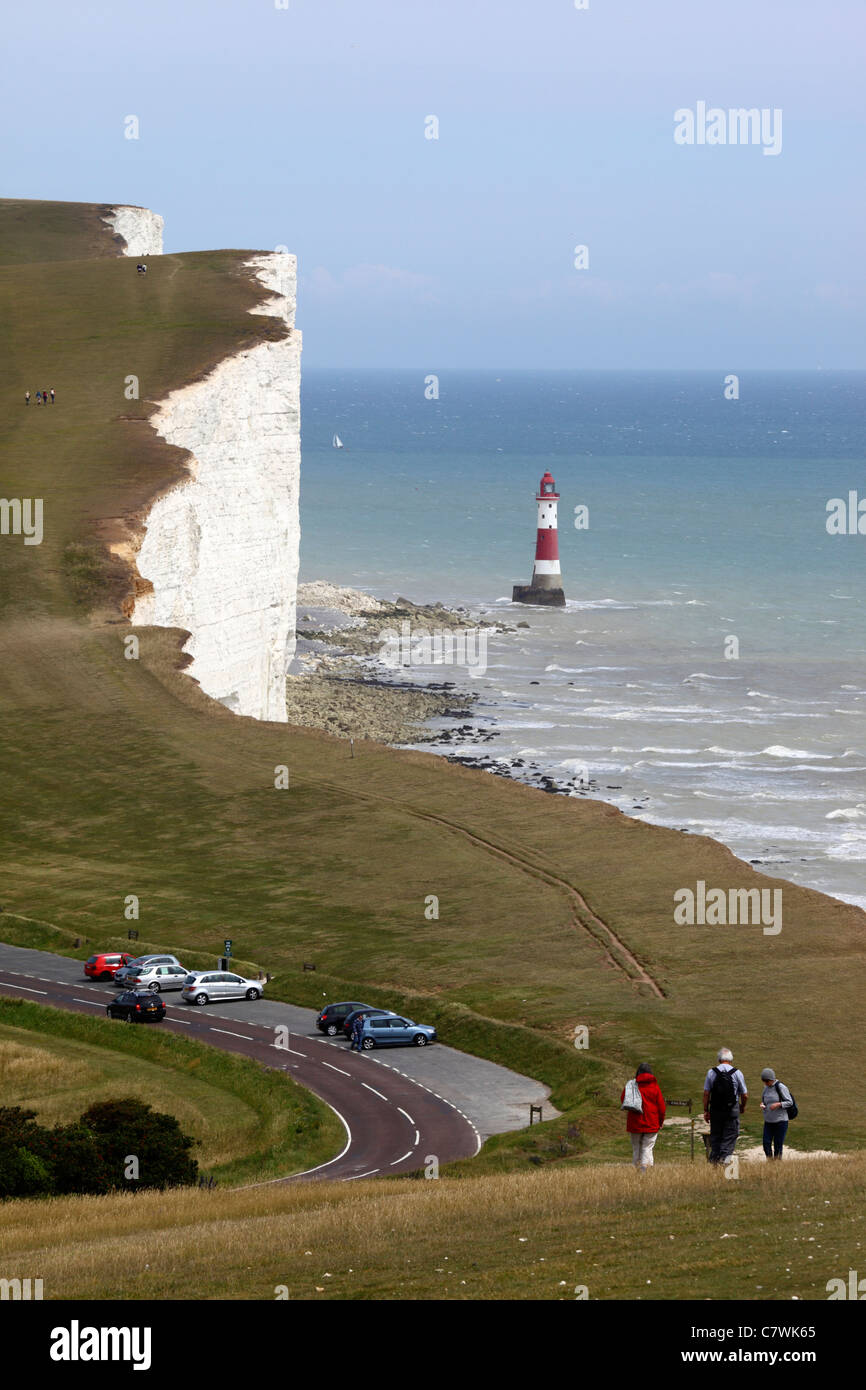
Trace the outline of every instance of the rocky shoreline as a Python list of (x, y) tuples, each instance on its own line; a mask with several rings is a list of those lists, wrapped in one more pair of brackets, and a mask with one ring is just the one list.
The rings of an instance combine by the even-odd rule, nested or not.
[[(553, 776), (532, 758), (477, 753), (478, 744), (495, 743), (497, 736), (495, 715), (472, 720), (479, 694), (450, 681), (417, 683), (400, 678), (400, 667), (389, 669), (382, 660), (383, 634), (407, 622), (413, 631), (483, 629), (506, 634), (529, 626), (524, 620), (513, 626), (481, 619), (462, 608), (450, 609), (439, 603), (420, 605), (401, 597), (392, 602), (380, 601), (363, 592), (317, 580), (297, 587), (297, 633), (298, 653), (286, 681), (288, 723), (318, 729), (346, 738), (367, 739), (399, 746), (422, 745), (439, 753), (449, 762), (530, 785), (549, 794), (606, 799), (607, 791), (622, 791), (621, 785), (601, 783), (586, 770), (569, 776)], [(632, 812), (648, 811), (649, 795), (635, 796)], [(450, 721), (446, 727), (430, 727), (433, 720)]]
[(286, 703), (289, 723), (359, 739), (370, 739), (392, 744), (430, 742), (431, 734), (426, 722), (436, 718), (465, 721), (477, 696), (452, 681), (417, 683), (401, 679), (399, 666), (391, 670), (382, 659), (387, 634), (407, 623), (413, 632), (456, 631), (495, 626), (472, 617), (465, 609), (451, 610), (441, 604), (419, 605), (401, 597), (392, 602), (379, 601), (359, 591), (318, 581), (298, 586), (297, 654), (286, 680)]

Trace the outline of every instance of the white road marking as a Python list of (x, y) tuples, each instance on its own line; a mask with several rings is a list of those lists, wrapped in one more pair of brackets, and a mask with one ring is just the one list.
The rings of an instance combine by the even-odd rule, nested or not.
[(332, 1064), (326, 1063), (321, 1063), (326, 1067), (337, 1072), (342, 1075), (347, 1076), (352, 1075), (342, 1069), (337, 1067)]
[(73, 997), (73, 1002), (80, 1002), (89, 1005), (93, 1007), (103, 1007), (102, 1003), (96, 1003), (93, 1001), (88, 1000), (77, 997)]
[(415, 1139), (413, 1147), (417, 1147), (420, 1142), (420, 1133), (418, 1129), (416, 1129), (415, 1134)]
[[(306, 1059), (308, 1054), (303, 1054), (296, 1050), (288, 1047), (280, 1047), (275, 1043), (271, 1044), (271, 1046), (280, 1051), (286, 1051)], [(328, 1065), (327, 1063), (322, 1065)]]
[(214, 1027), (211, 1027), (210, 1030), (227, 1035), (234, 1036), (243, 1040), (253, 1041), (253, 1038), (248, 1035), (243, 1035), (235, 1033), (230, 1030), (226, 1030)]
[(26, 991), (42, 995), (46, 995), (47, 991), (42, 991), (28, 987), (19, 985), (9, 982), (4, 982), (4, 987), (18, 988)]
[(406, 1159), (411, 1156), (413, 1150), (410, 1150), (400, 1158), (391, 1162), (390, 1166), (395, 1166)]
[(416, 1123), (413, 1118), (403, 1108), (398, 1106), (399, 1113), (405, 1114), (404, 1115), (410, 1123), (414, 1125)]
[(352, 1176), (344, 1179), (344, 1181), (349, 1181), (374, 1175), (376, 1173), (381, 1170), (377, 1168), (361, 1174)]
[(361, 1083), (364, 1087), (370, 1091), (378, 1096), (385, 1101), (388, 1102), (388, 1098), (371, 1086), (366, 1083)]

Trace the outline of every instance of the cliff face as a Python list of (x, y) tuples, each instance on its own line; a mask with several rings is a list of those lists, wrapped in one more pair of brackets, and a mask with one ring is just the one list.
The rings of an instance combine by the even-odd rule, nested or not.
[(122, 237), (126, 244), (123, 254), (127, 256), (136, 256), (161, 255), (163, 251), (163, 238), (164, 218), (145, 208), (121, 205), (113, 208), (105, 219), (114, 232)]
[[(208, 693), (240, 715), (286, 722), (285, 674), (295, 648), (295, 608), (299, 547), (300, 407), (300, 334), (294, 331), (284, 340), (262, 343), (220, 363), (206, 379), (170, 394), (151, 422), (166, 441), (190, 452), (190, 479), (156, 502), (146, 520), (146, 533), (137, 558), (139, 572), (154, 588), (137, 599), (132, 617), (133, 624), (179, 627), (192, 633), (184, 649), (194, 657), (188, 670)], [(271, 253), (247, 262), (274, 297), (256, 312), (281, 316), (293, 330), (296, 299), (296, 259), (289, 254)]]

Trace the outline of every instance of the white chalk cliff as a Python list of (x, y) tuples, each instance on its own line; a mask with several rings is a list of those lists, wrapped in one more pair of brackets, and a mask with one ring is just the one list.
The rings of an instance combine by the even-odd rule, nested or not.
[(163, 240), (164, 218), (148, 209), (132, 206), (120, 205), (112, 208), (110, 212), (104, 219), (116, 234), (120, 235), (126, 243), (122, 255), (140, 257), (151, 255), (161, 255), (163, 251)]
[(294, 330), (296, 298), (296, 257), (272, 252), (246, 262), (274, 296), (255, 312), (280, 316), (293, 331), (286, 339), (261, 343), (221, 362), (206, 379), (169, 394), (151, 422), (167, 442), (189, 451), (190, 478), (157, 501), (146, 518), (146, 532), (137, 557), (138, 572), (154, 586), (136, 599), (133, 624), (179, 627), (192, 633), (184, 649), (194, 657), (188, 670), (206, 692), (237, 713), (271, 721), (286, 721), (285, 676), (295, 648), (295, 612), (299, 548), (300, 412), (300, 334)]

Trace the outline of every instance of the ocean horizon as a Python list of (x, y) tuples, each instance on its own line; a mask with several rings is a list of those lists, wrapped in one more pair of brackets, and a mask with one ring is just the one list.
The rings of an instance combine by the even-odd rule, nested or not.
[[(417, 666), (401, 674), (418, 681), (451, 679), (477, 693), (472, 723), (495, 739), (456, 750), (541, 770), (564, 785), (589, 775), (593, 794), (644, 820), (710, 835), (766, 871), (866, 907), (866, 672), (864, 668), (864, 534), (829, 534), (827, 503), (866, 489), (862, 463), (866, 430), (863, 372), (742, 372), (735, 400), (723, 372), (442, 371), (432, 399), (431, 371), (313, 371), (304, 374), (302, 397), (301, 580), (326, 579), (385, 597), (460, 605), (521, 630), (488, 637), (486, 671)], [(559, 536), (566, 609), (550, 610), (511, 604), (511, 586), (529, 581), (535, 549), (535, 490), (545, 469), (553, 473), (559, 493)], [(575, 507), (588, 508), (588, 528), (575, 529)]]

